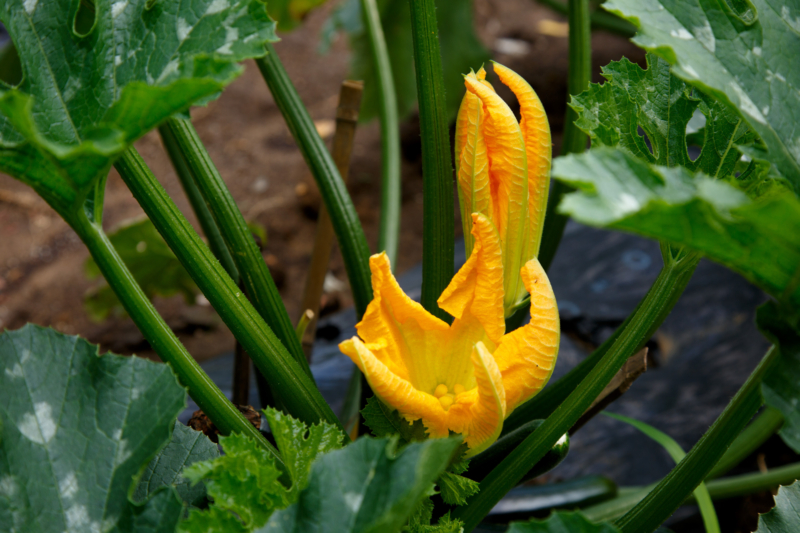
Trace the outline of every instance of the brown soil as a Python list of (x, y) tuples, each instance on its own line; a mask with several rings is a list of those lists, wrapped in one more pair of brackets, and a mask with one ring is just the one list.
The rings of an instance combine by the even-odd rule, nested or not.
[[(247, 62), (245, 73), (208, 107), (193, 110), (194, 124), (246, 218), (266, 226), (269, 238), (264, 251), (291, 317), (296, 318), (313, 240), (318, 192), (301, 156), (254, 63)], [(0, 328), (15, 329), (29, 322), (53, 327), (65, 333), (77, 334), (116, 352), (155, 356), (129, 318), (113, 318), (101, 323), (92, 322), (80, 304), (85, 293), (99, 282), (87, 280), (82, 269), (88, 254), (77, 236), (26, 185), (0, 174), (0, 307)], [(499, 60), (524, 76), (539, 94), (549, 114), (557, 150), (561, 135), (566, 98), (567, 35), (554, 36), (565, 29), (565, 19), (529, 0), (475, 0), (478, 34)], [(340, 83), (347, 77), (350, 54), (344, 36), (336, 41), (327, 56), (317, 54), (320, 29), (332, 6), (328, 6), (311, 14), (301, 28), (287, 35), (275, 46), (314, 120), (323, 126), (334, 117)], [(419, 134), (414, 117), (403, 123), (402, 204), (402, 232), (397, 270), (401, 272), (421, 261), (422, 211), (422, 187)], [(380, 192), (380, 140), (376, 123), (361, 126), (355, 140), (349, 187), (372, 249), (376, 247)], [(201, 360), (232, 349), (233, 338), (208, 306), (186, 306), (180, 297), (156, 300), (156, 306), (193, 355)], [(195, 220), (155, 131), (138, 141), (137, 148), (180, 208), (194, 224)], [(143, 212), (113, 170), (107, 188), (105, 226), (109, 229)], [(593, 37), (595, 81), (599, 81), (599, 67), (624, 55), (641, 64), (644, 53), (620, 37), (598, 32)], [(334, 307), (352, 304), (346, 288), (328, 296)], [(339, 280), (346, 281), (342, 260), (335, 252), (330, 269)], [(508, 54), (509, 47), (497, 39), (511, 39), (514, 55)], [(543, 20), (555, 21), (562, 24), (540, 26)], [(509, 92), (500, 92), (507, 100), (514, 101)]]

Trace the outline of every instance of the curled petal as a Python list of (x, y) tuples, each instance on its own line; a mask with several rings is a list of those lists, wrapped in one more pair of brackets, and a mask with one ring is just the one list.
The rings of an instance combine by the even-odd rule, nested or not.
[(412, 383), (421, 390), (432, 390), (438, 383), (435, 371), (428, 362), (426, 355), (434, 352), (441, 344), (439, 340), (448, 330), (448, 326), (445, 322), (430, 314), (418, 303), (410, 299), (401, 289), (392, 273), (389, 260), (385, 253), (372, 255), (370, 262), (374, 297), (362, 319), (357, 325), (357, 332), (372, 353), (394, 374)]
[[(489, 162), (489, 172), (493, 203), (492, 211), (495, 225), (500, 236), (504, 254), (504, 272), (509, 273), (519, 272), (522, 262), (527, 229), (527, 215), (528, 193), (527, 162), (523, 135), (514, 115), (502, 99), (478, 80), (467, 77), (465, 80), (468, 90), (480, 98), (486, 118), (482, 123)], [(516, 302), (516, 296), (521, 292), (521, 284), (518, 275), (507, 275), (504, 280), (504, 299), (506, 309), (511, 309)]]
[(528, 204), (528, 218), (529, 226), (525, 252), (523, 256), (524, 262), (538, 255), (549, 191), (552, 150), (551, 135), (546, 113), (540, 100), (535, 92), (525, 80), (515, 72), (493, 61), (495, 72), (503, 83), (514, 92), (520, 104), (520, 126), (523, 134), (526, 150), (528, 170), (529, 197)]
[[(460, 107), (456, 123), (455, 150), (456, 174), (467, 258), (471, 254), (474, 240), (471, 234), (472, 220), (470, 214), (481, 213), (492, 219), (492, 201), (490, 184), (488, 155), (481, 125), (483, 117), (482, 104), (479, 98), (471, 92), (467, 91)], [(470, 73), (467, 77), (483, 81), (486, 72), (482, 69), (476, 74)]]
[(464, 320), (467, 312), (479, 321), (488, 336), (495, 344), (499, 343), (505, 331), (503, 304), (503, 273), (502, 252), (499, 237), (491, 221), (483, 215), (475, 213), (471, 217), (473, 221), (472, 233), (475, 240), (475, 245), (472, 253), (465, 264), (456, 274), (438, 300), (439, 307), (456, 317), (451, 329), (459, 329), (458, 321)]
[(351, 358), (365, 376), (372, 390), (380, 400), (397, 410), (409, 420), (421, 419), (431, 438), (441, 438), (449, 435), (446, 412), (437, 398), (430, 394), (417, 390), (412, 384), (392, 373), (357, 337), (340, 343), (339, 347), (344, 354)]
[(506, 401), (504, 385), (500, 371), (492, 355), (481, 342), (477, 342), (472, 352), (472, 360), (477, 387), (469, 394), (465, 394), (465, 399), (450, 409), (449, 427), (458, 433), (462, 433), (469, 448), (468, 456), (474, 455), (482, 451), (492, 444), (498, 437), (501, 431), (506, 414)]
[(530, 323), (504, 336), (494, 355), (503, 378), (505, 388), (508, 414), (541, 390), (549, 379), (555, 366), (560, 340), (560, 328), (558, 310), (550, 282), (537, 259), (532, 259), (526, 263), (521, 272), (522, 279), (531, 296), (531, 319)]

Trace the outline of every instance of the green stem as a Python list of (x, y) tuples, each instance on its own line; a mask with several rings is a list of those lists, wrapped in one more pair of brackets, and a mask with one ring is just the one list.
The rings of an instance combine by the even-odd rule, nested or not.
[(759, 408), (762, 402), (760, 387), (762, 377), (779, 355), (779, 349), (771, 347), (757, 367), (714, 423), (681, 462), (643, 499), (615, 523), (623, 533), (643, 533), (653, 531), (677, 509), (686, 498), (707, 476), (733, 440), (737, 436)]
[[(666, 314), (682, 288), (682, 284), (673, 282), (683, 276), (690, 276), (700, 258), (694, 253), (678, 258), (666, 254), (664, 269), (628, 324), (608, 351), (581, 382), (544, 422), (541, 427), (513, 450), (480, 484), (480, 492), (469, 500), (467, 505), (455, 510), (454, 517), (465, 522), (465, 531), (471, 531), (505, 494), (518, 483), (524, 474), (543, 457), (559, 438), (571, 428), (622, 366), (641, 346), (655, 321)], [(680, 272), (671, 273), (672, 269)]]
[(646, 312), (642, 308), (645, 302), (653, 303), (655, 294), (664, 292), (667, 287), (668, 299), (658, 304), (657, 313), (649, 324), (639, 332), (638, 345), (634, 353), (644, 345), (661, 325), (677, 302), (691, 278), (699, 258), (695, 257), (682, 259), (680, 268), (664, 267), (644, 298), (636, 308), (605, 342), (590, 355), (556, 382), (550, 385), (530, 400), (518, 408), (505, 420), (502, 435), (510, 432), (531, 420), (548, 418), (603, 358), (623, 333), (629, 330), (632, 320)]
[(736, 466), (745, 458), (751, 454), (783, 425), (784, 418), (780, 411), (768, 405), (760, 415), (739, 434), (717, 464), (713, 468), (706, 479), (713, 479), (723, 475)]
[[(592, 29), (605, 30), (627, 38), (633, 37), (636, 32), (636, 27), (624, 20), (610, 13), (598, 9), (591, 12), (590, 19)], [(568, 15), (569, 11), (569, 7), (566, 3), (559, 0), (538, 0), (538, 2), (549, 7), (561, 14)]]
[(391, 64), (385, 40), (379, 11), (375, 0), (361, 0), (361, 5), (373, 58), (374, 68), (378, 75), (377, 79), (381, 133), (382, 161), (382, 180), (381, 213), (379, 236), (379, 249), (387, 253), (393, 267), (395, 267), (399, 240), (401, 205), (400, 154), (399, 124), (397, 102)]
[(294, 328), (266, 264), (241, 212), (190, 121), (182, 118), (170, 118), (161, 129), (171, 133), (212, 216), (236, 265), (247, 295), (257, 311), (307, 374), (311, 376), (310, 369)]
[(165, 124), (159, 127), (160, 136), (187, 198), (208, 242), (210, 249), (234, 282), (239, 283), (239, 273), (217, 225), (198, 188), (191, 170), (188, 165), (175, 136)]
[[(768, 407), (758, 417), (741, 432), (706, 478), (706, 484), (712, 498), (719, 497), (719, 493), (714, 491), (716, 487), (731, 480), (742, 478), (742, 483), (734, 482), (734, 486), (743, 491), (751, 485), (743, 478), (749, 478), (750, 475), (716, 481), (711, 481), (715, 477), (723, 474), (733, 467), (740, 463), (742, 459), (751, 453), (776, 431), (783, 421), (782, 415), (775, 409)], [(625, 487), (620, 489), (616, 498), (582, 509), (583, 513), (593, 521), (608, 521), (613, 520), (623, 515), (631, 509), (649, 493), (656, 485), (655, 483), (645, 487)]]
[(290, 79), (271, 44), (266, 44), (267, 55), (255, 60), (277, 104), (315, 179), (332, 222), (348, 275), (358, 318), (362, 317), (372, 297), (371, 279), (368, 261), (370, 253), (364, 233), (350, 196), (333, 160)]
[(313, 382), (261, 318), (255, 309), (227, 274), (155, 178), (134, 148), (129, 148), (114, 165), (123, 180), (174, 253), (233, 334), (239, 340), (258, 368), (268, 379), (273, 390), (293, 416), (309, 424), (325, 421), (338, 426), (338, 420), (319, 392)]
[[(588, 89), (591, 78), (591, 38), (589, 0), (569, 0), (568, 5), (569, 37), (569, 58), (568, 91), (570, 96), (577, 95)], [(557, 208), (566, 192), (569, 192), (569, 187), (562, 182), (557, 181), (552, 185), (545, 216), (545, 224), (539, 256), (539, 261), (545, 269), (549, 268), (559, 246), (568, 217), (557, 212)], [(588, 136), (574, 124), (578, 117), (576, 112), (568, 105), (565, 118), (561, 152), (562, 156), (572, 153), (580, 153), (586, 150)]]
[(438, 38), (435, 0), (409, 0), (411, 15), (413, 44), (419, 105), (423, 168), (423, 275), (421, 303), (427, 311), (449, 322), (452, 318), (438, 307), (437, 300), (452, 279), (454, 272), (454, 186), (451, 153), (441, 55)]
[(80, 212), (71, 222), (72, 227), (84, 242), (103, 275), (136, 325), (161, 359), (169, 364), (196, 403), (224, 435), (237, 431), (254, 439), (282, 464), (280, 456), (277, 451), (225, 396), (187, 351), (147, 298), (99, 225), (90, 221)]

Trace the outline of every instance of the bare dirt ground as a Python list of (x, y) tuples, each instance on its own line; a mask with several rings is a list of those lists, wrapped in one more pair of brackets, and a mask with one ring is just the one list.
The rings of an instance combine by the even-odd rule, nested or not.
[[(212, 105), (192, 110), (195, 126), (246, 218), (266, 226), (268, 239), (264, 252), (291, 317), (296, 318), (313, 241), (318, 194), (314, 182), (255, 64), (248, 61), (245, 72)], [(75, 234), (26, 186), (0, 173), (0, 328), (16, 329), (28, 321), (80, 336), (118, 353), (156, 357), (129, 318), (113, 318), (100, 323), (92, 321), (82, 307), (83, 296), (99, 282), (87, 280), (82, 266), (89, 255)], [(558, 153), (566, 102), (567, 44), (565, 19), (530, 0), (475, 0), (476, 30), (495, 58), (527, 78), (547, 107)], [(283, 36), (276, 49), (315, 121), (325, 130), (334, 116), (340, 84), (347, 77), (350, 55), (344, 35), (336, 41), (328, 55), (317, 54), (320, 30), (331, 9), (331, 5), (312, 13), (301, 28)], [(401, 272), (421, 261), (422, 211), (422, 186), (419, 133), (414, 116), (402, 123), (403, 156), (402, 232), (397, 270)], [(380, 191), (380, 143), (378, 126), (374, 123), (361, 126), (355, 140), (349, 187), (372, 249), (376, 248)], [(156, 306), (196, 358), (205, 359), (232, 349), (233, 338), (208, 305), (187, 306), (180, 297), (156, 300)], [(152, 132), (137, 143), (137, 148), (181, 210), (196, 223), (156, 132)], [(142, 216), (142, 210), (113, 170), (107, 186), (105, 225), (108, 230), (128, 219)], [(598, 31), (593, 38), (595, 82), (600, 80), (600, 66), (624, 56), (641, 64), (645, 55), (625, 39)], [(330, 309), (352, 304), (346, 288), (327, 295)], [(341, 257), (334, 252), (330, 270), (337, 279), (347, 282)], [(510, 92), (500, 93), (512, 103)]]

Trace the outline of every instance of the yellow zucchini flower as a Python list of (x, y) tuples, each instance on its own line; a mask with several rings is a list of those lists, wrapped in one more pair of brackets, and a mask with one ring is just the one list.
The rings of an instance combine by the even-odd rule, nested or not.
[(509, 317), (526, 299), (525, 289), (519, 274), (521, 266), (538, 255), (549, 189), (551, 157), (551, 136), (545, 111), (538, 97), (528, 83), (516, 73), (494, 62), (494, 72), (512, 91), (519, 101), (521, 122), (517, 122), (514, 114), (486, 80), (484, 68), (465, 76), (467, 91), (459, 110), (456, 124), (455, 151), (456, 172), (467, 256), (471, 253), (473, 241), (471, 237), (472, 213), (481, 213), (488, 217), (496, 227), (501, 239), (505, 277), (504, 314)]
[[(550, 159), (549, 128), (538, 98), (520, 77), (498, 65), (495, 70), (517, 93), (522, 105), (523, 128), (483, 78), (483, 71), (466, 77), (468, 91), (458, 117), (456, 140), (461, 206), (467, 220), (468, 258), (438, 300), (439, 307), (454, 317), (452, 325), (434, 316), (404, 293), (393, 276), (387, 256), (382, 253), (370, 257), (374, 298), (357, 328), (358, 336), (341, 343), (339, 348), (355, 362), (380, 400), (397, 410), (409, 422), (421, 419), (431, 438), (447, 437), (451, 432), (462, 434), (472, 456), (487, 448), (499, 437), (504, 421), (512, 411), (542, 389), (553, 372), (560, 339), (559, 315), (551, 285), (536, 257), (546, 199)], [(506, 335), (505, 318), (521, 301), (530, 292), (531, 322)], [(531, 112), (532, 100), (539, 111)], [(537, 149), (527, 150), (528, 141)]]

